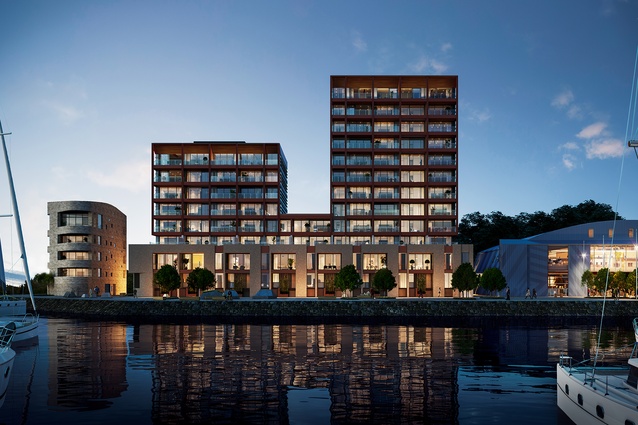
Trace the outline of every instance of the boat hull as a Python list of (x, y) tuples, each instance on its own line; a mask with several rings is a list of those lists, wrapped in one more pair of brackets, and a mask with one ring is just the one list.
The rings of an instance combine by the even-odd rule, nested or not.
[(12, 371), (16, 353), (11, 348), (7, 348), (6, 350), (0, 353), (0, 408), (3, 405), (7, 395), (10, 378)]
[(616, 376), (598, 376), (597, 380), (592, 384), (590, 379), (591, 374), (587, 375), (584, 371), (564, 365), (557, 364), (557, 405), (576, 425), (585, 424), (624, 425), (628, 423), (638, 423), (638, 393), (630, 391), (625, 387), (622, 379)]
[(27, 340), (37, 336), (39, 318), (36, 316), (29, 315), (22, 317), (0, 317), (0, 326), (4, 326), (11, 322), (13, 322), (16, 326), (16, 330), (13, 339), (13, 343)]

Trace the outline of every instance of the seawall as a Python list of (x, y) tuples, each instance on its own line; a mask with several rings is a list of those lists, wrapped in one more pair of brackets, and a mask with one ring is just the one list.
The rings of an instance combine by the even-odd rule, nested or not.
[[(116, 320), (150, 322), (206, 322), (297, 323), (309, 322), (370, 323), (436, 323), (452, 321), (470, 324), (486, 320), (499, 322), (505, 320), (531, 324), (539, 321), (555, 323), (596, 323), (600, 317), (604, 302), (600, 299), (550, 299), (528, 300), (472, 299), (336, 299), (329, 300), (305, 299), (251, 300), (214, 301), (134, 299), (129, 297), (101, 298), (36, 297), (38, 313), (45, 316), (106, 320)], [(608, 299), (605, 304), (605, 319), (625, 323), (638, 316), (638, 300), (617, 301)]]

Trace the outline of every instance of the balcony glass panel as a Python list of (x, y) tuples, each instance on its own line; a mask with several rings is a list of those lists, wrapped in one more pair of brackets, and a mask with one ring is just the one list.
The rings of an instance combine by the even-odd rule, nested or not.
[[(182, 211), (181, 210), (181, 204), (160, 204), (154, 203), (154, 215), (163, 215), (167, 216), (176, 215), (181, 215)], [(88, 224), (88, 216), (87, 218), (87, 226)]]
[(154, 198), (159, 199), (181, 199), (182, 195), (182, 191), (181, 187), (154, 187)]
[(266, 165), (278, 165), (279, 163), (279, 155), (276, 153), (269, 153), (267, 154), (266, 155)]
[(388, 106), (384, 105), (382, 106), (375, 106), (374, 110), (376, 116), (394, 116), (399, 115), (399, 108), (395, 106)]
[(343, 139), (333, 139), (332, 144), (332, 148), (335, 149), (341, 149), (345, 148), (345, 140)]
[(355, 172), (348, 172), (347, 178), (347, 182), (369, 182), (371, 181), (371, 177), (369, 172), (359, 171)]
[(263, 175), (261, 171), (242, 171), (240, 175), (240, 181), (243, 182), (262, 182), (263, 180)]
[(424, 188), (420, 187), (404, 187), (402, 188), (401, 189), (401, 198), (406, 199), (417, 199), (421, 200), (424, 199)]
[(396, 88), (376, 88), (375, 91), (375, 98), (380, 99), (397, 99), (398, 97), (398, 89)]
[(401, 220), (401, 232), (422, 232), (424, 229), (424, 222), (421, 220)]
[(408, 216), (424, 216), (425, 214), (425, 208), (424, 204), (409, 204), (403, 203), (401, 207), (401, 215)]
[(455, 155), (429, 155), (428, 158), (428, 165), (456, 165), (456, 159)]
[(263, 232), (262, 220), (241, 220), (240, 225), (240, 229), (238, 229), (242, 232)]
[(372, 129), (371, 124), (368, 122), (349, 122), (346, 127), (347, 132), (370, 132)]
[(234, 171), (223, 171), (225, 172), (220, 171), (218, 172), (213, 172), (211, 175), (211, 182), (235, 182), (236, 180), (236, 175)]
[(358, 155), (349, 155), (347, 158), (347, 165), (371, 165), (371, 160), (370, 156)]
[(371, 140), (361, 139), (349, 139), (346, 143), (346, 147), (349, 149), (370, 149), (372, 145)]
[(425, 173), (422, 171), (405, 171), (401, 172), (401, 181), (404, 182), (424, 182), (425, 180)]
[(196, 204), (188, 203), (190, 204), (186, 204), (186, 214), (189, 215), (209, 215), (209, 205), (207, 204)]
[(239, 194), (239, 198), (242, 199), (256, 199), (263, 198), (263, 193), (262, 188), (241, 188)]
[(348, 220), (346, 224), (347, 228), (346, 232), (347, 231), (356, 232), (371, 232), (372, 228), (371, 227), (370, 220)]
[(407, 116), (414, 115), (424, 115), (424, 106), (405, 106), (401, 107), (401, 115), (409, 115)]
[(428, 199), (456, 199), (456, 193), (453, 189), (449, 188), (442, 187), (440, 188), (428, 188)]
[(456, 131), (456, 127), (455, 123), (443, 122), (433, 122), (428, 124), (428, 131), (433, 132), (454, 132)]
[(375, 220), (375, 232), (398, 232), (399, 230), (398, 222), (397, 222), (393, 220)]
[(401, 123), (401, 132), (424, 132), (425, 126), (426, 125), (422, 122), (405, 122)]
[(375, 122), (374, 125), (374, 131), (377, 132), (398, 132), (399, 130), (399, 125), (393, 122)]
[(353, 199), (366, 199), (370, 198), (370, 188), (368, 187), (351, 187), (348, 191), (348, 198)]
[(209, 154), (207, 153), (193, 153), (189, 154), (185, 154), (184, 157), (184, 165), (208, 165), (209, 159)]
[(235, 189), (225, 188), (212, 188), (211, 191), (210, 195), (211, 199), (232, 199), (236, 198), (236, 193)]
[(173, 154), (154, 154), (154, 165), (182, 165), (182, 160), (181, 155)]
[(399, 165), (399, 156), (397, 155), (375, 155), (374, 158), (374, 164), (377, 165)]
[(239, 164), (242, 165), (263, 165), (263, 156), (262, 154), (250, 153), (243, 153), (239, 154)]
[(414, 166), (419, 165), (419, 166), (423, 165), (423, 155), (418, 155), (413, 154), (409, 155), (401, 155), (401, 165), (412, 166)]
[(456, 115), (456, 108), (453, 106), (434, 106), (428, 108), (428, 114), (431, 115)]
[(213, 154), (213, 156), (211, 160), (211, 164), (216, 165), (235, 165), (236, 161), (235, 154), (227, 153), (216, 153), (218, 154)]
[(424, 147), (424, 140), (422, 139), (405, 139), (401, 140), (401, 148), (404, 149), (423, 149)]
[(430, 89), (429, 96), (429, 98), (434, 99), (439, 99), (456, 98), (456, 89), (450, 88), (432, 88), (434, 89)]
[(159, 171), (155, 170), (154, 173), (154, 182), (182, 182), (182, 176), (181, 171), (174, 170), (164, 171)]
[(342, 204), (334, 204), (333, 207), (333, 215), (336, 216), (344, 216), (345, 210), (345, 206)]
[(346, 89), (344, 88), (333, 88), (331, 94), (333, 99), (344, 99), (346, 95)]
[(367, 116), (372, 115), (372, 110), (370, 106), (364, 105), (349, 105), (346, 111), (346, 114), (350, 116)]
[(399, 215), (399, 206), (396, 204), (375, 204), (374, 209), (374, 214), (377, 215)]
[(241, 203), (240, 206), (239, 214), (242, 215), (262, 215), (263, 213), (262, 205), (261, 204), (253, 203)]
[(345, 132), (345, 122), (340, 121), (338, 122), (333, 122), (332, 125), (332, 131), (335, 132)]
[(377, 182), (397, 182), (399, 181), (399, 177), (398, 172), (392, 171), (376, 171), (374, 177), (374, 181)]
[(277, 188), (267, 188), (266, 191), (265, 198), (268, 199), (277, 199), (278, 197), (278, 192)]
[(430, 215), (456, 215), (455, 205), (453, 204), (430, 204), (430, 209), (429, 211)]
[(375, 188), (374, 192), (375, 196), (375, 199), (399, 199), (400, 195), (399, 188)]
[(332, 158), (332, 164), (335, 165), (345, 165), (345, 156), (343, 155), (333, 155)]
[(332, 182), (344, 182), (345, 180), (345, 173), (343, 172), (333, 172), (332, 177)]
[(235, 204), (221, 204), (213, 203), (211, 206), (211, 215), (232, 215), (232, 216), (236, 215), (236, 209)]
[(209, 196), (209, 192), (208, 188), (194, 187), (189, 187), (187, 188), (186, 197), (188, 199), (207, 199)]
[(428, 173), (428, 182), (455, 182), (456, 180), (455, 173), (450, 171), (443, 171), (439, 172), (432, 172)]
[(345, 188), (341, 187), (334, 187), (332, 193), (332, 198), (335, 199), (345, 199)]
[(428, 232), (456, 232), (456, 227), (452, 220), (429, 220), (428, 223)]
[(209, 180), (209, 173), (207, 172), (195, 171), (188, 171), (187, 174), (187, 181), (190, 182), (208, 182)]
[(428, 142), (428, 148), (433, 149), (445, 149), (456, 148), (456, 140), (453, 138), (446, 138), (444, 139), (429, 139)]
[(399, 148), (399, 144), (398, 140), (390, 138), (376, 138), (374, 142), (374, 148), (377, 149), (397, 149)]
[(236, 221), (232, 220), (211, 220), (210, 231), (213, 232), (236, 232)]
[(345, 115), (346, 110), (345, 109), (345, 105), (333, 105), (332, 110), (332, 115)]
[(209, 232), (209, 222), (206, 220), (187, 220), (186, 223), (186, 232)]
[(372, 98), (372, 90), (369, 88), (348, 88), (347, 91), (347, 95), (346, 93), (347, 98), (362, 99), (368, 99)]
[(371, 213), (370, 203), (352, 203), (347, 206), (348, 215), (370, 215)]

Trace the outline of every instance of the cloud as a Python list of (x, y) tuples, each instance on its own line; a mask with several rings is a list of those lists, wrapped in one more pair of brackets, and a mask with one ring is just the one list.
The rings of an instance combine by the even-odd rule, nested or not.
[(564, 166), (567, 170), (571, 171), (576, 168), (576, 164), (577, 158), (573, 155), (568, 153), (564, 153), (562, 158), (562, 162)]
[(574, 151), (572, 150), (579, 150), (580, 148), (580, 146), (575, 142), (567, 142), (565, 143), (558, 148), (561, 149)]
[(562, 109), (571, 104), (574, 100), (574, 96), (571, 90), (565, 90), (559, 94), (552, 100), (551, 105), (559, 109)]
[(581, 119), (585, 116), (583, 116), (582, 108), (578, 105), (571, 105), (567, 110), (567, 114), (568, 118), (573, 119)]
[(367, 49), (367, 44), (363, 39), (360, 32), (353, 30), (351, 34), (352, 36), (352, 44), (356, 51), (361, 52), (365, 52)]
[(84, 112), (76, 107), (69, 105), (62, 104), (57, 102), (46, 101), (42, 101), (42, 106), (54, 113), (58, 120), (67, 125), (73, 124), (84, 116)]
[(625, 145), (618, 139), (601, 139), (599, 140), (593, 140), (585, 146), (586, 154), (587, 159), (603, 159), (623, 156)]
[(576, 136), (582, 139), (591, 139), (603, 135), (607, 126), (608, 125), (602, 122), (597, 122), (586, 127), (579, 132)]
[(488, 121), (493, 117), (488, 109), (484, 109), (480, 111), (478, 110), (471, 110), (469, 113), (469, 120), (481, 123)]
[(147, 160), (120, 164), (111, 169), (109, 174), (100, 171), (92, 170), (87, 173), (88, 178), (97, 185), (103, 187), (124, 189), (127, 191), (136, 193), (148, 191), (148, 177), (150, 174), (150, 165)]
[(443, 43), (441, 47), (441, 51), (445, 53), (446, 52), (452, 49), (452, 44), (448, 42), (447, 43)]
[(418, 73), (422, 73), (431, 72), (435, 74), (440, 74), (444, 72), (448, 69), (448, 66), (441, 62), (437, 60), (428, 58), (428, 57), (423, 55), (415, 62), (408, 66), (413, 72)]

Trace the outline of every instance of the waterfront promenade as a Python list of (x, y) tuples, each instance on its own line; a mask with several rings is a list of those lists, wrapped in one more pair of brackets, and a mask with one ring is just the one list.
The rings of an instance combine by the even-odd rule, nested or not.
[[(36, 298), (38, 313), (47, 316), (89, 318), (109, 320), (195, 320), (268, 322), (279, 321), (320, 321), (363, 322), (371, 321), (396, 322), (443, 319), (522, 319), (525, 323), (530, 320), (571, 321), (576, 319), (593, 322), (599, 319), (603, 306), (603, 300), (599, 298), (555, 298), (551, 297), (534, 299), (515, 298), (511, 300), (499, 298), (377, 298), (373, 299), (341, 298), (330, 299), (282, 298), (269, 300), (245, 298), (229, 300), (200, 301), (196, 299), (164, 300), (157, 298), (137, 298), (122, 296), (107, 298), (72, 298), (41, 296)], [(604, 306), (606, 318), (624, 321), (638, 317), (638, 300), (628, 299), (607, 299)]]

